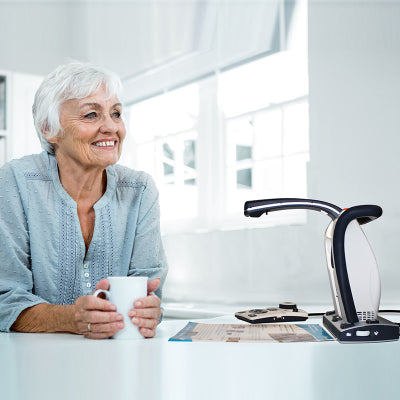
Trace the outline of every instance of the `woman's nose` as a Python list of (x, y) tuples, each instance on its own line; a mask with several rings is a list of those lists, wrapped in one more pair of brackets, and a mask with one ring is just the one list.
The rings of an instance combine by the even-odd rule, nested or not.
[(109, 116), (104, 116), (100, 127), (100, 132), (103, 133), (116, 133), (118, 130), (118, 126), (114, 120)]

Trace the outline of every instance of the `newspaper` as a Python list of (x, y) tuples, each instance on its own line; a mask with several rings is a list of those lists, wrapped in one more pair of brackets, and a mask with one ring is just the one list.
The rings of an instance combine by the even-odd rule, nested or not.
[(272, 343), (277, 342), (281, 343), (294, 342), (317, 342), (335, 340), (318, 324), (259, 324), (255, 325), (247, 324), (209, 324), (189, 322), (184, 328), (175, 335), (169, 339), (169, 341), (188, 342), (193, 342), (197, 341), (204, 342), (257, 342)]

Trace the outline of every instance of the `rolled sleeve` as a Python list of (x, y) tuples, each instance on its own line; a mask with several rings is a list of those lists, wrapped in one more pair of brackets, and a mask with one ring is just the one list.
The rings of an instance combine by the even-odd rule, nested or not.
[(23, 203), (23, 192), (19, 186), (11, 166), (7, 163), (0, 171), (0, 186), (1, 190), (0, 199), (0, 331), (8, 332), (20, 313), (25, 309), (46, 301), (32, 293), (34, 284), (32, 274), (30, 267), (30, 256), (29, 233)]

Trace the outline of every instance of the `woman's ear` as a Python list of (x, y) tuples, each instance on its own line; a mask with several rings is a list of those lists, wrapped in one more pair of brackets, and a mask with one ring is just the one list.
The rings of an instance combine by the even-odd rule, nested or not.
[(47, 121), (43, 124), (42, 129), (42, 134), (45, 139), (49, 141), (51, 140), (49, 140), (50, 128), (48, 123)]
[(57, 144), (58, 143), (58, 139), (59, 135), (58, 134), (54, 137), (49, 137), (50, 135), (50, 128), (48, 124), (49, 123), (46, 123), (42, 131), (42, 133), (45, 139), (49, 142), (53, 144)]
[(47, 141), (53, 144), (57, 144), (58, 142), (58, 135), (55, 137), (48, 138), (50, 137), (48, 137), (48, 133), (44, 132), (43, 134)]

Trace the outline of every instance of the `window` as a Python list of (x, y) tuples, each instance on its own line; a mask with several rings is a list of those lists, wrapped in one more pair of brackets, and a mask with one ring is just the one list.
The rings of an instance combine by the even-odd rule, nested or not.
[[(282, 213), (273, 213), (267, 218), (251, 219), (243, 217), (243, 205), (246, 200), (279, 197), (307, 197), (307, 163), (309, 159), (308, 118), (307, 14), (305, 2), (292, 2), (284, 1), (279, 3), (274, 35), (269, 34), (268, 39), (267, 53), (263, 54), (261, 50), (266, 44), (257, 47), (258, 53), (247, 53), (247, 59), (240, 58), (235, 65), (216, 64), (206, 77), (141, 101), (133, 99), (128, 111), (130, 118), (130, 133), (127, 138), (122, 162), (131, 167), (149, 172), (155, 179), (160, 192), (161, 218), (163, 232), (227, 229), (306, 222), (306, 213), (302, 210), (295, 210)], [(142, 97), (145, 84), (152, 77), (151, 87), (167, 87), (170, 81), (163, 71), (157, 71), (143, 75), (143, 82), (138, 78), (132, 81)], [(230, 41), (223, 46), (233, 45), (232, 50), (234, 54), (235, 44)], [(248, 34), (255, 33), (258, 29), (249, 29)], [(271, 16), (271, 10), (265, 10)]]
[(307, 99), (302, 98), (291, 102), (287, 102), (243, 115), (227, 119), (226, 131), (227, 143), (227, 163), (226, 167), (227, 175), (227, 213), (234, 213), (247, 200), (251, 199), (281, 197), (306, 197), (306, 164), (309, 158), (308, 147), (308, 106)]
[[(215, 76), (132, 105), (129, 110), (131, 147), (136, 150), (131, 155), (131, 166), (148, 172), (154, 176), (160, 192), (161, 217), (164, 231), (207, 229), (225, 229), (245, 227), (249, 221), (243, 217), (243, 205), (246, 200), (277, 197), (305, 197), (307, 193), (306, 166), (309, 158), (308, 133), (308, 89), (306, 63), (289, 52), (282, 52), (272, 56), (259, 59)], [(282, 223), (287, 219), (291, 222), (304, 222), (304, 212), (294, 210), (289, 218), (285, 213), (257, 221), (260, 225)], [(256, 226), (253, 219), (250, 226)]]
[(287, 52), (281, 52), (231, 70), (221, 74), (219, 80), (219, 105), (225, 115), (227, 156), (226, 165), (226, 209), (228, 214), (234, 214), (246, 200), (253, 199), (291, 196), (296, 197), (306, 196), (306, 177), (305, 170), (308, 159), (308, 85), (306, 68), (307, 64), (301, 56)]

